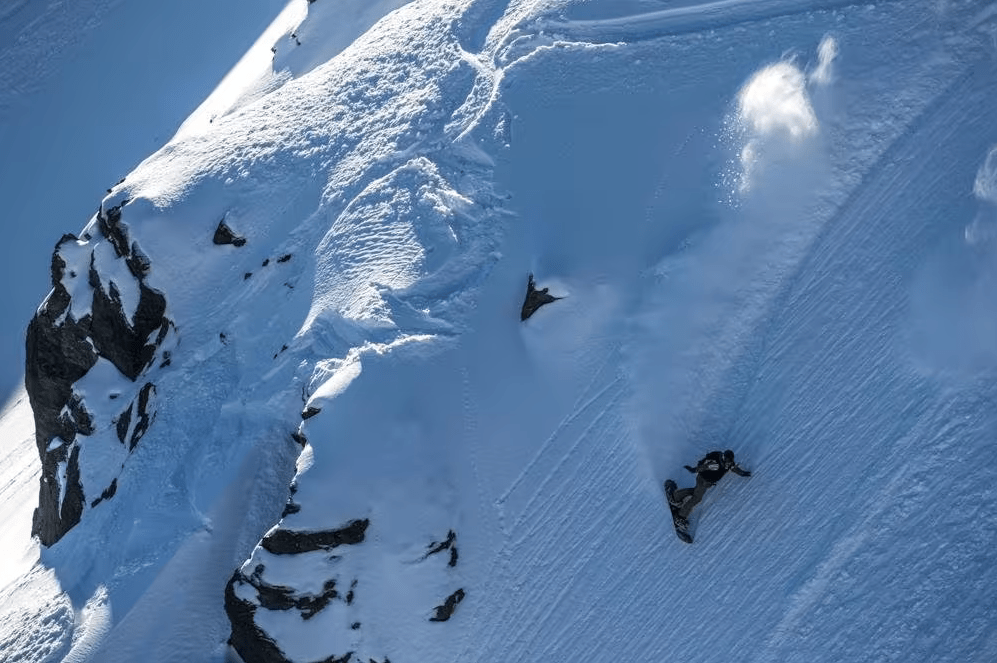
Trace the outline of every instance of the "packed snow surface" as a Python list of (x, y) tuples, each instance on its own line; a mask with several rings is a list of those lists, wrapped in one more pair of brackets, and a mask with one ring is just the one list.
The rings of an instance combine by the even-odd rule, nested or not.
[[(287, 610), (257, 610), (256, 622), (292, 661), (312, 662), (353, 652), (363, 661), (975, 661), (997, 661), (997, 572), (992, 545), (997, 535), (997, 121), (997, 13), (989, 2), (777, 0), (672, 3), (656, 0), (294, 0), (178, 133), (107, 195), (154, 266), (146, 282), (163, 293), (177, 333), (169, 367), (156, 373), (156, 419), (131, 456), (112, 456), (113, 426), (83, 441), (80, 466), (93, 475), (119, 464), (117, 494), (85, 510), (82, 522), (48, 550), (29, 538), (39, 476), (30, 409), (22, 392), (0, 414), (0, 654), (17, 662), (232, 661), (223, 588), (235, 569), (263, 567), (265, 582), (315, 594), (332, 573), (358, 577), (355, 606), (336, 602), (306, 621)], [(683, 465), (727, 447), (753, 476), (725, 478), (693, 513), (691, 547), (676, 538), (660, 486), (667, 477), (692, 485)], [(275, 525), (294, 532), (332, 529), (369, 518), (366, 542), (324, 554), (275, 555), (256, 544)], [(131, 384), (104, 360), (74, 387), (95, 411)], [(560, 299), (519, 321), (529, 274)], [(453, 530), (460, 553), (454, 567), (424, 553)], [(433, 607), (459, 588), (465, 596), (447, 623), (429, 622)], [(248, 242), (242, 247), (211, 244), (221, 219)], [(116, 266), (95, 234), (89, 241), (109, 281)], [(127, 312), (136, 293), (120, 292)]]

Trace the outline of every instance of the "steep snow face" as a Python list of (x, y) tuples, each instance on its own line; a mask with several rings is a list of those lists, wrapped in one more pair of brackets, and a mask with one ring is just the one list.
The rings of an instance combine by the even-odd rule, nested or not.
[[(295, 2), (171, 143), (113, 188), (85, 237), (60, 242), (46, 314), (50, 328), (69, 334), (107, 299), (134, 330), (145, 290), (162, 295), (166, 335), (146, 335), (135, 363), (84, 339), (56, 419), (76, 431), (37, 448), (54, 459), (53, 502), (82, 504), (80, 522), (42, 552), (22, 546), (0, 603), (0, 647), (30, 661), (224, 660), (235, 652), (248, 663), (552, 660), (990, 660), (997, 576), (989, 552), (996, 529), (992, 435), (997, 426), (987, 293), (997, 256), (990, 234), (997, 78), (991, 65), (994, 12), (985, 3), (717, 2), (389, 1)], [(660, 485), (708, 450), (730, 447), (753, 477), (724, 479), (694, 512), (692, 548), (674, 537)], [(521, 321), (529, 274), (555, 298)], [(95, 264), (93, 283), (66, 274), (80, 261)], [(23, 428), (23, 405), (3, 415), (4, 431)], [(20, 491), (24, 480), (6, 472), (4, 492)], [(970, 327), (938, 323), (949, 310)]]

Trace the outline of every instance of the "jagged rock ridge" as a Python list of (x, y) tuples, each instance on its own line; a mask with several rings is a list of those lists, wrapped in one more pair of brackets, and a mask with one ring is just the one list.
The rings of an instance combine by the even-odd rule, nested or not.
[[(37, 446), (42, 465), (38, 503), (31, 532), (45, 545), (52, 545), (81, 520), (89, 494), (90, 509), (113, 496), (117, 488), (116, 477), (107, 485), (84, 486), (80, 472), (81, 437), (91, 436), (103, 422), (96, 422), (83, 397), (73, 387), (103, 358), (132, 383), (149, 367), (173, 325), (166, 316), (166, 300), (163, 294), (144, 283), (152, 265), (136, 241), (131, 241), (121, 215), (127, 200), (106, 209), (102, 206), (87, 229), (94, 229), (98, 236), (65, 234), (57, 243), (51, 260), (52, 290), (27, 326), (25, 384), (34, 414)], [(115, 428), (121, 442), (133, 450), (155, 416), (151, 401), (156, 388), (148, 381), (118, 415)], [(111, 277), (103, 275), (100, 264), (121, 261), (126, 269), (114, 269)], [(85, 281), (81, 269), (85, 263), (87, 271)]]

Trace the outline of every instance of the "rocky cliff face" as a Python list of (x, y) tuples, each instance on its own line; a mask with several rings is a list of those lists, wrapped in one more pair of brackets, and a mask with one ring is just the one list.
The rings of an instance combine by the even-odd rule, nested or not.
[[(364, 550), (369, 529), (378, 537), (377, 527), (366, 518), (353, 520), (336, 529), (303, 531), (290, 529), (286, 521), (271, 530), (245, 565), (234, 573), (226, 587), (225, 608), (232, 624), (230, 643), (246, 663), (289, 663), (332, 653), (322, 660), (344, 663), (390, 663), (391, 658), (365, 638), (365, 617), (388, 606), (380, 605), (379, 578), (364, 577), (360, 569), (385, 565), (377, 550)], [(459, 559), (456, 533), (451, 529), (441, 541), (428, 541), (422, 550), (404, 562), (404, 575), (391, 574), (400, 584), (399, 593), (425, 594), (425, 587), (453, 584)], [(449, 621), (466, 595), (462, 586), (446, 596), (405, 607), (426, 628), (433, 629), (433, 623)], [(375, 587), (367, 597), (371, 584)]]
[[(78, 537), (123, 552), (105, 566), (124, 597), (114, 605), (122, 611), (141, 585), (170, 554), (193, 531), (213, 545), (196, 566), (232, 578), (217, 596), (231, 623), (230, 643), (246, 662), (430, 660), (455, 647), (461, 623), (481, 592), (466, 571), (480, 560), (464, 530), (458, 490), (468, 475), (443, 461), (463, 452), (454, 408), (466, 379), (455, 351), (460, 330), (475, 308), (475, 292), (500, 256), (502, 198), (491, 189), (491, 164), (477, 140), (459, 138), (467, 126), (485, 123), (488, 81), (462, 57), (459, 6), (433, 17), (414, 6), (373, 31), (340, 65), (311, 72), (312, 80), (286, 82), (286, 92), (220, 119), (195, 139), (179, 140), (130, 174), (79, 236), (63, 236), (53, 254), (52, 291), (29, 326), (27, 378), (43, 471), (34, 531), (43, 543), (74, 553)], [(279, 46), (274, 64), (305, 75), (310, 60), (327, 57), (326, 28), (337, 25), (337, 5), (329, 3)], [(429, 418), (393, 408), (409, 399), (384, 398), (378, 381), (357, 378), (391, 370), (397, 360), (405, 367), (404, 385), (395, 379), (392, 390), (432, 399), (412, 411), (440, 413)], [(311, 461), (299, 460), (291, 500), (285, 503), (296, 451)], [(375, 6), (386, 13), (404, 1), (384, 0)], [(367, 405), (388, 408), (364, 415)], [(430, 380), (427, 369), (446, 373)]]
[[(52, 290), (29, 324), (27, 332), (25, 384), (34, 414), (37, 446), (42, 465), (38, 506), (35, 512), (32, 532), (45, 545), (53, 544), (82, 519), (83, 512), (114, 496), (118, 477), (101, 477), (101, 485), (90, 485), (81, 471), (81, 453), (88, 453), (89, 437), (101, 426), (113, 427), (125, 452), (133, 450), (154, 417), (154, 383), (141, 379), (153, 363), (171, 328), (164, 295), (147, 286), (144, 279), (153, 266), (136, 241), (131, 241), (123, 216), (127, 200), (116, 206), (100, 209), (80, 238), (67, 233), (56, 245), (51, 264)], [(98, 422), (88, 401), (101, 396), (82, 393), (76, 385), (102, 361), (110, 364), (134, 389), (116, 389), (100, 395), (121, 404), (113, 422)], [(102, 402), (99, 411), (109, 410)]]

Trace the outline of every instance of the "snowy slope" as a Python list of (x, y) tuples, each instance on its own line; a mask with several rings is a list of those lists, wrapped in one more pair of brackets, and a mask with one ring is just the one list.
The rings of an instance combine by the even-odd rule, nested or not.
[(47, 291), (47, 260), (55, 242), (64, 232), (77, 231), (96, 207), (103, 193), (152, 151), (162, 146), (283, 8), (283, 0), (215, 0), (210, 3), (185, 0), (154, 4), (124, 0), (77, 0), (73, 2), (30, 2), (26, 0), (5, 0), (0, 8), (0, 197), (7, 202), (6, 248), (0, 261), (0, 277), (9, 285), (0, 296), (0, 308), (7, 312), (0, 322), (0, 400), (5, 402), (20, 382), (24, 366), (24, 331), (32, 312)]
[[(102, 357), (74, 387), (95, 428), (62, 443), (79, 451), (84, 500), (81, 520), (49, 549), (28, 537), (39, 475), (25, 397), (3, 414), (4, 565), (0, 650), (18, 661), (223, 660), (238, 653), (247, 661), (392, 660), (991, 661), (996, 655), (993, 563), (997, 345), (997, 147), (994, 13), (987, 3), (714, 2), (340, 2), (292, 3), (273, 29), (272, 71), (262, 42), (163, 150), (143, 162), (105, 201), (152, 266), (141, 282), (164, 295), (171, 332), (134, 382)], [(730, 447), (753, 477), (727, 477), (694, 512), (692, 547), (675, 538), (659, 486), (708, 450)], [(133, 319), (139, 295), (96, 216), (82, 240), (63, 245), (67, 269), (82, 273), (90, 259)], [(114, 417), (147, 381), (155, 384), (154, 419), (135, 447), (124, 450)], [(561, 298), (522, 323), (518, 316), (529, 273)], [(99, 286), (63, 278), (76, 322), (93, 312)], [(220, 221), (247, 241), (241, 246), (211, 242)], [(92, 506), (113, 474), (117, 492)]]

